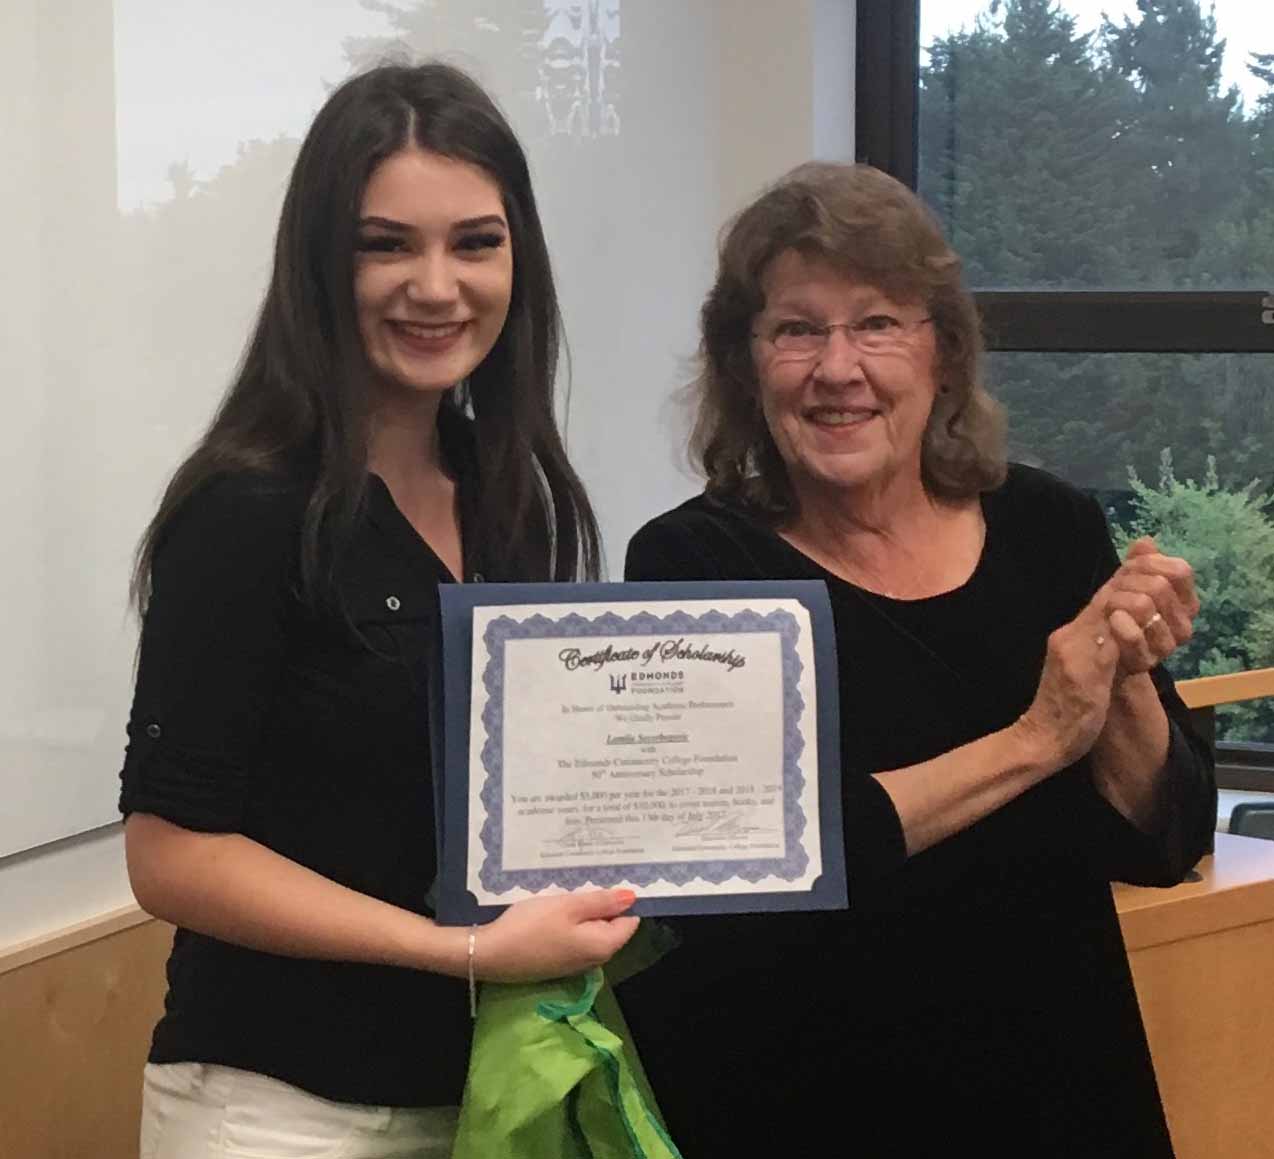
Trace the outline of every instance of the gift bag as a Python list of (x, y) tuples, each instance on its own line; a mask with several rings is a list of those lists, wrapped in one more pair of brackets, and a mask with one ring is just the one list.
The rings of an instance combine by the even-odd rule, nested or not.
[[(597, 967), (582, 975), (545, 983), (483, 984), (453, 1159), (680, 1159), (680, 1154), (667, 1133), (605, 972)], [(630, 954), (617, 956), (612, 977), (633, 974), (633, 959), (660, 955), (657, 936), (646, 935)]]

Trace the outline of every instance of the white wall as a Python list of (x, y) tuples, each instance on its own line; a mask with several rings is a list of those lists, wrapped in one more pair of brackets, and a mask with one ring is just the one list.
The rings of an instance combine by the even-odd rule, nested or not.
[[(0, 142), (8, 170), (26, 179), (0, 184), (0, 207), (11, 224), (6, 277), (0, 284), (0, 366), (12, 400), (0, 437), (0, 509), (15, 565), (0, 573), (0, 896), (0, 948), (129, 902), (114, 809), (134, 637), (123, 603), (130, 552), (167, 475), (206, 420), (234, 364), (267, 272), (271, 232), (297, 139), (329, 85), (349, 72), (344, 38), (385, 32), (385, 18), (350, 0), (222, 0), (8, 0), (0, 6)], [(605, 76), (576, 75), (598, 99), (591, 129), (570, 120), (568, 101), (533, 96), (547, 75), (517, 53), (518, 0), (426, 6), (398, 0), (417, 17), (404, 36), (416, 53), (442, 51), (475, 72), (505, 106), (529, 151), (558, 278), (572, 355), (569, 447), (599, 510), (612, 573), (618, 575), (627, 538), (642, 521), (698, 489), (680, 466), (685, 424), (671, 394), (689, 375), (698, 305), (712, 275), (717, 227), (758, 188), (801, 159), (852, 156), (853, 0), (601, 0), (596, 24), (615, 61)], [(562, 28), (591, 5), (576, 0), (544, 0)]]
[(97, 830), (80, 834), (0, 860), (0, 951), (123, 907), (133, 903), (125, 869), (120, 825), (112, 824)]

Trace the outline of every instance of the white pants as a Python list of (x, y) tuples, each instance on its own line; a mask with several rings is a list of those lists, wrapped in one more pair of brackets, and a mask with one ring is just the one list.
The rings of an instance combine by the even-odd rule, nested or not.
[(188, 1062), (145, 1066), (139, 1159), (446, 1159), (451, 1153), (458, 1112), (457, 1108), (392, 1108), (333, 1102), (258, 1073), (223, 1066)]

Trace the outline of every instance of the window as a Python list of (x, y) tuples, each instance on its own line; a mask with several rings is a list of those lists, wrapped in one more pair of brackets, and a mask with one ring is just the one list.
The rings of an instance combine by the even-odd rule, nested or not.
[[(1117, 539), (1154, 527), (1166, 547), (1193, 560), (1206, 601), (1195, 638), (1169, 664), (1178, 678), (1274, 666), (1274, 16), (1238, 0), (1217, 3), (1050, 0), (858, 0), (857, 155), (911, 183), (940, 216), (979, 300), (987, 331), (989, 387), (1009, 408), (1012, 453), (1095, 491), (1108, 510)], [(1274, 699), (1222, 707), (1216, 720), (1222, 765), (1242, 764), (1249, 785), (1255, 764), (1274, 771)]]

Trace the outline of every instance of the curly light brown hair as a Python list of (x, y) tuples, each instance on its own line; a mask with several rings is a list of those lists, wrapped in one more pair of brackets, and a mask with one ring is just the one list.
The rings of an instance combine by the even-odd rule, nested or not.
[(982, 331), (976, 307), (961, 278), (961, 261), (947, 243), (934, 216), (906, 186), (871, 166), (812, 162), (794, 168), (729, 222), (722, 232), (717, 278), (701, 309), (700, 372), (690, 387), (698, 405), (689, 454), (707, 478), (708, 493), (741, 503), (775, 523), (795, 515), (795, 499), (786, 469), (763, 416), (750, 340), (754, 320), (766, 303), (760, 283), (772, 260), (789, 249), (823, 261), (856, 280), (870, 284), (896, 302), (923, 304), (933, 319), (936, 338), (935, 376), (939, 388), (922, 441), (922, 480), (929, 494), (946, 499), (967, 498), (1000, 485), (1006, 472), (1003, 411), (981, 384)]

